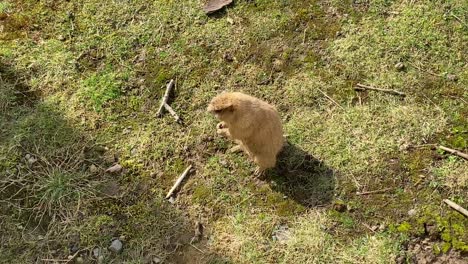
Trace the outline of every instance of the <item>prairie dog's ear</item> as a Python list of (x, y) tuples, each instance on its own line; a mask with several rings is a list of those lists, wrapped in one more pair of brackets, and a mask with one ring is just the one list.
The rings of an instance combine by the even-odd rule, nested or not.
[(227, 111), (232, 112), (235, 110), (235, 106), (232, 104), (230, 104), (230, 105), (223, 109), (223, 111)]

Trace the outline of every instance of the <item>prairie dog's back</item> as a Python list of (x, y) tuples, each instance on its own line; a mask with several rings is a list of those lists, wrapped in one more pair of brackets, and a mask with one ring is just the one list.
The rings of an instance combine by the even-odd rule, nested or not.
[(212, 111), (219, 119), (227, 124), (228, 133), (232, 139), (240, 141), (243, 148), (259, 167), (260, 172), (268, 168), (274, 167), (276, 163), (276, 157), (283, 146), (284, 142), (283, 133), (280, 117), (275, 107), (260, 99), (238, 92), (230, 92), (221, 94), (212, 99), (207, 111)]

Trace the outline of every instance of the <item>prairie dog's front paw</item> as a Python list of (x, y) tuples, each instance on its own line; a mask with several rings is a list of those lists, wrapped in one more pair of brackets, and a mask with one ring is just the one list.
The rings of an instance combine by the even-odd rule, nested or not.
[(229, 136), (229, 132), (228, 129), (217, 129), (217, 134), (224, 137), (228, 137)]
[(226, 129), (228, 128), (226, 123), (223, 121), (221, 122), (219, 122), (216, 127), (218, 130)]
[(225, 122), (219, 122), (216, 127), (217, 127), (217, 134), (224, 137), (229, 137), (229, 131), (227, 126)]

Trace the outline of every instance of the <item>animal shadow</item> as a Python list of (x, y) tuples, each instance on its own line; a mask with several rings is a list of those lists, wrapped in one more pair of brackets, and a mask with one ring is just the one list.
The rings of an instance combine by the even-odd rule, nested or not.
[(282, 193), (288, 197), (293, 199), (300, 204), (306, 207), (324, 206), (332, 201), (335, 187), (335, 172), (320, 161), (299, 147), (288, 142), (278, 156), (277, 166), (273, 169), (268, 171), (264, 179), (276, 182), (272, 189)]

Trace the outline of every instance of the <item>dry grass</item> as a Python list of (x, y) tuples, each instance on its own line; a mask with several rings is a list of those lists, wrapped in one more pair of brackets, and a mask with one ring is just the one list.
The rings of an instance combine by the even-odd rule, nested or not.
[[(466, 162), (417, 145), (432, 143), (467, 151), (467, 29), (465, 23), (468, 6), (460, 0), (447, 3), (428, 1), (322, 1), (311, 3), (300, 1), (240, 1), (214, 17), (203, 15), (200, 1), (62, 1), (0, 1), (0, 149), (1, 215), (0, 261), (30, 263), (39, 258), (66, 258), (74, 248), (106, 248), (112, 238), (124, 236), (124, 252), (118, 256), (104, 250), (105, 260), (142, 264), (156, 256), (168, 263), (390, 263), (400, 251), (403, 238), (424, 233), (423, 224), (432, 220), (443, 233), (440, 248), (466, 250), (466, 220), (436, 206), (444, 197), (466, 204)], [(215, 119), (204, 111), (210, 99), (221, 90), (243, 91), (269, 101), (278, 107), (291, 145), (280, 159), (280, 167), (261, 181), (252, 178), (253, 166), (244, 155), (225, 153), (231, 143), (215, 135)], [(164, 84), (173, 77), (177, 81), (172, 107), (186, 121), (184, 126), (177, 125), (169, 114), (155, 119)], [(173, 206), (163, 199), (165, 193), (189, 163), (196, 167)], [(352, 88), (357, 82), (404, 91), (408, 96), (404, 99), (376, 92), (356, 93)], [(205, 224), (206, 236), (197, 245), (204, 253), (189, 245), (195, 220)], [(288, 226), (291, 236), (284, 244), (273, 240), (272, 235), (279, 226)], [(385, 188), (391, 190), (375, 196), (356, 196), (355, 191)], [(120, 174), (104, 174), (105, 169), (117, 162), (125, 168)], [(389, 225), (387, 230), (372, 232), (361, 223)], [(407, 211), (412, 208), (420, 209), (417, 218), (408, 218)], [(28, 153), (39, 160), (31, 166), (25, 158)], [(31, 223), (40, 211), (43, 220)], [(83, 257), (90, 262), (89, 251), (83, 251)], [(401, 70), (394, 68), (399, 61), (405, 65)], [(344, 204), (346, 211), (337, 210), (337, 204)], [(25, 248), (32, 249), (22, 255), (16, 253)]]

